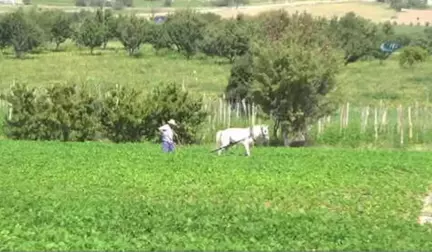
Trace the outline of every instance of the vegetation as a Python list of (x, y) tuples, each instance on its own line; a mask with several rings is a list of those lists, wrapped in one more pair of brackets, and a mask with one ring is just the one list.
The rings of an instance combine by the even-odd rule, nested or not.
[[(330, 114), (346, 93), (341, 93), (345, 85), (338, 85), (338, 76), (343, 68), (339, 62), (353, 63), (370, 59), (386, 60), (389, 56), (379, 52), (379, 44), (386, 41), (403, 41), (403, 45), (423, 48), (425, 56), (431, 43), (430, 28), (424, 30), (424, 35), (418, 38), (405, 37), (397, 34), (390, 23), (377, 25), (352, 13), (333, 19), (316, 18), (306, 13), (297, 13), (290, 15), (283, 11), (268, 12), (253, 18), (240, 16), (236, 19), (223, 20), (213, 14), (202, 14), (189, 10), (178, 11), (169, 15), (163, 24), (154, 24), (133, 15), (114, 16), (112, 11), (100, 9), (95, 12), (82, 12), (75, 14), (67, 14), (57, 10), (51, 15), (52, 11), (19, 11), (5, 15), (0, 23), (5, 28), (1, 35), (3, 47), (13, 46), (16, 56), (22, 58), (25, 52), (31, 52), (38, 48), (47, 47), (53, 41), (57, 52), (62, 43), (69, 39), (82, 47), (88, 47), (92, 56), (95, 50), (106, 49), (109, 41), (115, 39), (119, 41), (130, 56), (143, 56), (141, 49), (145, 43), (152, 45), (158, 55), (175, 50), (189, 60), (196, 60), (204, 54), (220, 61), (225, 57), (232, 64), (230, 77), (225, 67), (225, 92), (227, 101), (238, 102), (246, 98), (260, 107), (258, 117), (273, 120), (275, 132), (281, 124), (285, 130), (306, 134), (307, 127), (322, 117)], [(97, 115), (104, 111), (93, 102), (105, 103), (101, 97), (103, 93), (114, 94), (109, 83), (103, 85), (97, 97), (85, 88), (71, 92), (84, 83), (73, 81), (73, 85), (68, 84), (56, 91), (64, 97), (57, 101), (50, 96), (36, 99), (40, 104), (32, 105), (34, 109), (23, 110), (24, 115), (17, 115), (21, 110), (13, 110), (13, 119), (5, 124), (8, 136), (19, 139), (60, 139), (64, 141), (77, 141), (92, 140), (104, 136), (114, 141), (137, 141), (154, 138), (156, 123), (161, 123), (167, 115), (178, 116), (177, 120), (185, 122), (193, 117), (174, 110), (178, 106), (163, 108), (165, 101), (157, 101), (155, 107), (144, 106), (137, 100), (133, 110), (127, 108), (110, 108), (110, 112), (104, 112), (112, 121), (103, 122), (92, 115), (84, 122), (77, 122), (72, 118), (63, 117), (68, 114), (75, 114), (75, 106), (88, 106)], [(198, 142), (196, 134), (206, 115), (197, 116), (195, 126), (185, 127), (181, 137), (186, 143)], [(424, 61), (417, 55), (403, 53), (400, 58), (401, 65)], [(142, 96), (124, 85), (125, 99), (137, 99)], [(83, 104), (66, 101), (76, 95), (89, 98)], [(165, 111), (161, 117), (152, 118), (151, 127), (146, 116), (161, 110)], [(64, 109), (60, 111), (45, 109), (47, 100)], [(122, 122), (122, 109), (131, 113), (126, 122)], [(26, 101), (24, 98), (6, 96), (5, 100)], [(75, 127), (91, 127), (93, 132), (82, 132)], [(45, 129), (38, 133), (34, 132), (35, 125), (44, 125)], [(15, 127), (31, 127), (22, 134)], [(13, 120), (26, 117), (27, 122), (20, 121), (19, 126)], [(15, 26), (20, 27), (22, 35), (16, 35)], [(202, 104), (196, 106), (196, 112), (202, 110)], [(33, 24), (27, 21), (30, 17), (37, 21)], [(195, 75), (196, 85), (202, 86)], [(179, 94), (184, 103), (188, 99)], [(150, 127), (150, 132), (143, 132), (146, 127)], [(47, 120), (55, 117), (56, 123)], [(13, 106), (23, 106), (14, 102)]]
[(431, 155), (425, 152), (360, 151), (337, 149), (300, 149), (287, 152), (282, 148), (257, 148), (250, 159), (238, 159), (237, 155), (219, 157), (209, 154), (204, 147), (186, 147), (173, 156), (161, 154), (158, 146), (147, 144), (131, 144), (109, 145), (103, 143), (71, 144), (4, 141), (1, 146), (0, 178), (2, 205), (0, 215), (0, 250), (88, 250), (92, 249), (139, 250), (255, 250), (264, 251), (293, 250), (428, 250), (432, 245), (430, 238), (431, 227), (416, 224), (425, 191), (429, 185)]
[[(241, 150), (233, 148), (223, 158), (208, 153), (216, 132), (222, 128), (264, 123), (271, 124), (274, 144), (293, 145), (292, 135), (306, 135), (309, 144), (349, 147), (382, 147), (415, 148), (420, 144), (425, 148), (432, 142), (432, 129), (430, 103), (431, 62), (426, 59), (432, 51), (432, 28), (394, 26), (390, 23), (375, 24), (352, 13), (339, 18), (326, 19), (305, 13), (289, 14), (283, 11), (274, 11), (253, 17), (240, 16), (235, 19), (225, 20), (216, 15), (184, 10), (170, 14), (164, 24), (156, 24), (131, 14), (117, 16), (108, 9), (70, 14), (60, 11), (21, 10), (0, 16), (0, 87), (2, 91), (0, 106), (5, 139), (0, 146), (0, 250), (300, 250), (429, 250), (432, 246), (430, 238), (431, 227), (416, 225), (423, 194), (428, 190), (431, 156), (426, 152), (313, 148), (297, 149), (253, 147), (252, 157), (238, 159)], [(182, 146), (172, 155), (161, 154), (159, 147), (149, 143), (158, 140), (157, 128), (171, 118), (178, 122), (176, 142)], [(402, 45), (395, 53), (383, 53), (379, 49), (383, 42)], [(113, 8), (122, 8), (139, 3), (130, 1), (114, 1)], [(82, 4), (100, 5), (101, 1), (82, 1)], [(243, 1), (220, 1), (229, 4), (239, 4)], [(116, 144), (96, 142), (108, 140)]]

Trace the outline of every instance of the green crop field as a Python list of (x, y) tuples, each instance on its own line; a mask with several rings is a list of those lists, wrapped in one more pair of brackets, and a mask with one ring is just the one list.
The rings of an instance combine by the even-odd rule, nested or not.
[(234, 150), (220, 157), (207, 153), (210, 147), (184, 147), (173, 155), (162, 154), (157, 146), (146, 144), (131, 144), (23, 142), (3, 141), (0, 147), (0, 250), (224, 250), (259, 250), (349, 250), (354, 251), (399, 250), (426, 251), (432, 248), (431, 227), (416, 225), (423, 198), (430, 184), (432, 156), (426, 152), (376, 151), (332, 149), (315, 149), (255, 148), (251, 158), (239, 158), (240, 150)]

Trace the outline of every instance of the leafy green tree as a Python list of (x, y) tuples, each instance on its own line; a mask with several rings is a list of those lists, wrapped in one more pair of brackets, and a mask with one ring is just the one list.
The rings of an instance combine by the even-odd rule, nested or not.
[(394, 35), (395, 35), (395, 31), (393, 26), (390, 21), (386, 21), (386, 23), (385, 21), (381, 27), (381, 29), (383, 33), (386, 37), (390, 37)]
[(275, 121), (275, 132), (281, 126), (285, 133), (289, 130), (296, 133), (305, 134), (307, 125), (332, 111), (332, 103), (328, 95), (332, 91), (335, 86), (335, 75), (338, 71), (339, 65), (337, 58), (331, 49), (292, 43), (288, 43), (284, 41), (280, 41), (268, 45), (256, 51), (256, 58), (254, 61), (254, 68), (255, 78), (253, 93), (254, 101), (260, 105), (261, 109)]
[(55, 13), (52, 17), (52, 20), (50, 29), (51, 41), (55, 43), (56, 47), (56, 50), (58, 50), (61, 43), (62, 44), (63, 43), (68, 39), (72, 38), (73, 32), (72, 24), (72, 20), (71, 17), (64, 12), (60, 11)]
[(405, 67), (406, 66), (411, 67), (415, 64), (426, 61), (428, 57), (428, 52), (424, 49), (418, 46), (409, 46), (403, 48), (401, 53), (399, 56), (399, 63), (401, 67)]
[(360, 16), (356, 16), (352, 11), (338, 20), (335, 17), (330, 23), (330, 29), (333, 37), (335, 38), (334, 43), (344, 51), (344, 60), (346, 64), (354, 62), (365, 56), (372, 56), (379, 47), (381, 42), (380, 40), (378, 26)]
[(158, 50), (166, 48), (167, 49), (171, 49), (173, 45), (172, 44), (171, 39), (168, 33), (164, 24), (155, 24), (153, 23), (149, 25), (148, 36), (147, 34), (148, 38), (146, 40), (152, 45), (154, 49)]
[(9, 35), (10, 35), (7, 30), (7, 25), (4, 21), (4, 17), (2, 16), (0, 16), (0, 50), (2, 53), (4, 49), (9, 46)]
[(203, 52), (209, 55), (220, 56), (229, 59), (230, 63), (234, 62), (235, 58), (244, 54), (249, 50), (250, 44), (250, 39), (244, 26), (243, 22), (235, 20), (227, 20), (229, 21), (220, 22), (216, 25), (210, 25), (206, 30), (206, 34), (204, 39), (202, 48)]
[(93, 17), (89, 17), (84, 20), (80, 25), (77, 32), (75, 34), (75, 40), (78, 44), (89, 48), (92, 55), (95, 48), (102, 46), (105, 40), (106, 32), (105, 27)]
[(117, 19), (114, 15), (113, 11), (110, 9), (102, 8), (98, 8), (95, 14), (95, 18), (96, 20), (102, 28), (104, 32), (103, 44), (102, 45), (104, 49), (105, 49), (109, 41), (110, 40), (116, 37), (117, 33)]
[[(305, 12), (301, 13), (297, 12), (291, 15), (282, 9), (277, 11), (271, 11), (262, 13), (258, 18), (259, 21), (256, 25), (260, 31), (258, 35), (257, 39), (262, 41), (263, 44), (267, 44), (275, 41), (288, 40), (295, 43), (310, 44), (317, 44), (319, 45), (328, 44), (329, 38), (328, 34), (325, 33), (328, 25), (325, 19), (313, 17), (311, 14)], [(258, 29), (253, 25), (248, 28), (253, 30)]]
[(173, 14), (168, 15), (167, 19), (163, 26), (166, 30), (167, 34), (170, 39), (170, 43), (177, 49), (177, 51), (186, 55), (187, 59), (189, 59), (198, 51), (200, 43), (203, 39), (204, 30), (206, 22), (195, 12), (191, 10), (180, 10), (182, 11), (177, 11)]
[(143, 19), (139, 18), (134, 15), (129, 16), (120, 18), (117, 28), (117, 37), (129, 54), (131, 56), (137, 53), (142, 45), (146, 40), (147, 27), (147, 22)]
[(44, 34), (42, 29), (35, 23), (28, 19), (26, 15), (22, 9), (18, 9), (17, 11), (7, 14), (2, 21), (2, 37), (7, 40), (7, 44), (13, 47), (17, 58), (21, 58), (28, 52), (32, 50), (41, 45), (44, 41)]
[(229, 79), (228, 84), (225, 90), (226, 97), (228, 101), (233, 102), (238, 102), (244, 99), (251, 101), (252, 90), (252, 86), (254, 78), (253, 59), (252, 53), (247, 53), (237, 58), (232, 66)]

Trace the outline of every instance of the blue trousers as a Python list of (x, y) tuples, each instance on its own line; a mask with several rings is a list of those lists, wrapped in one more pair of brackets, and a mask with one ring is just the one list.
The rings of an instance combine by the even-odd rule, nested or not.
[(175, 146), (173, 142), (164, 142), (166, 141), (162, 142), (162, 150), (165, 152), (174, 152), (175, 150)]

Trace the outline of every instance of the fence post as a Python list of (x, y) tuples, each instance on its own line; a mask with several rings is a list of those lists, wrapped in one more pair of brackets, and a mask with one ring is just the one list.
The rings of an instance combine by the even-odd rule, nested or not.
[(400, 144), (402, 145), (404, 144), (404, 140), (403, 123), (403, 112), (402, 105), (399, 105), (398, 112), (398, 122), (399, 126), (398, 129), (400, 136)]
[(409, 135), (409, 139), (411, 140), (413, 136), (412, 122), (411, 113), (411, 107), (408, 107), (408, 119)]
[(374, 114), (374, 125), (375, 137), (375, 141), (379, 140), (378, 139), (378, 109), (379, 108), (375, 107)]

